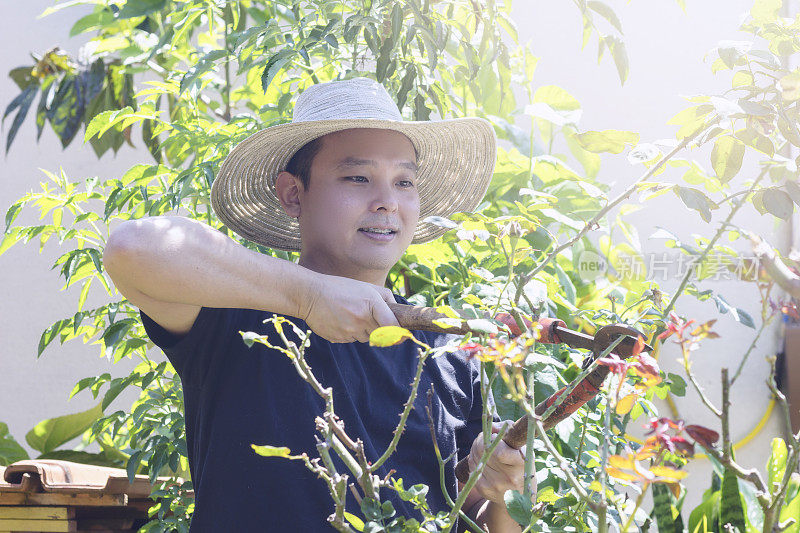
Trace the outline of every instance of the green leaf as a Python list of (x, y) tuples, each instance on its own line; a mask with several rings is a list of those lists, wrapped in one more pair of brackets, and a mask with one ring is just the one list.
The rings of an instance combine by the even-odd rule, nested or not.
[(730, 311), (734, 319), (746, 326), (755, 329), (755, 325), (751, 316), (746, 312), (729, 304), (722, 295), (716, 294), (713, 297), (718, 309), (721, 314), (725, 314)]
[(737, 60), (748, 52), (753, 47), (753, 42), (749, 41), (734, 41), (726, 40), (718, 43), (718, 47), (717, 49), (720, 57), (728, 68), (733, 69)]
[(11, 70), (8, 75), (15, 83), (21, 91), (22, 91), (32, 84), (37, 83), (37, 79), (32, 74), (33, 67), (29, 66), (24, 66), (22, 67), (18, 67)]
[(763, 190), (762, 202), (766, 210), (777, 217), (785, 220), (789, 220), (794, 209), (794, 204), (790, 196), (785, 192), (778, 188), (772, 187)]
[(219, 60), (227, 55), (227, 51), (218, 49), (219, 50), (213, 50), (204, 55), (195, 65), (188, 70), (181, 80), (179, 94), (180, 95), (203, 75), (215, 67), (215, 61)]
[(432, 323), (444, 329), (456, 329), (461, 327), (462, 321), (456, 318), (441, 318), (432, 320)]
[(784, 478), (788, 456), (788, 450), (786, 444), (782, 438), (777, 437), (772, 439), (771, 444), (771, 453), (767, 465), (768, 481), (767, 490), (771, 493), (775, 493), (780, 489), (780, 485)]
[(32, 84), (25, 88), (7, 107), (3, 117), (3, 121), (13, 110), (19, 108), (8, 131), (6, 143), (6, 153), (7, 153), (17, 133), (19, 128), (24, 120), (39, 88), (38, 85)]
[(800, 185), (792, 181), (787, 181), (784, 185), (787, 193), (796, 205), (800, 206)]
[(676, 396), (681, 397), (685, 396), (686, 390), (686, 383), (684, 379), (679, 375), (672, 373), (668, 373), (669, 386), (670, 392)]
[(47, 453), (68, 442), (90, 428), (94, 422), (102, 416), (103, 412), (99, 404), (88, 410), (41, 421), (25, 435), (26, 441), (30, 447), (42, 453)]
[(468, 319), (466, 322), (468, 327), (474, 332), (478, 333), (489, 334), (497, 334), (498, 330), (497, 326), (488, 320), (484, 319)]
[[(651, 483), (654, 508), (653, 513), (656, 518), (659, 533), (682, 531), (682, 528), (676, 529), (676, 523), (680, 520), (680, 516), (673, 502), (674, 498), (669, 488), (664, 483)], [(673, 518), (674, 513), (678, 515), (677, 518)]]
[(101, 135), (111, 128), (115, 123), (120, 122), (130, 114), (133, 113), (133, 109), (129, 106), (122, 109), (112, 110), (108, 110), (101, 113), (94, 117), (86, 128), (84, 137), (84, 141), (87, 141), (97, 134)]
[(532, 518), (532, 504), (529, 498), (525, 498), (523, 494), (515, 490), (507, 490), (504, 494), (504, 501), (509, 515), (518, 523), (524, 527), (530, 525)]
[(262, 73), (261, 78), (262, 90), (266, 93), (272, 81), (277, 74), (283, 67), (297, 52), (291, 48), (288, 47), (281, 50), (271, 57), (267, 62)]
[(792, 472), (787, 489), (785, 502), (780, 512), (779, 523), (785, 523), (790, 519), (794, 519), (794, 524), (783, 530), (783, 533), (800, 533), (800, 473)]
[(725, 136), (718, 139), (714, 145), (711, 156), (712, 165), (717, 176), (722, 182), (727, 182), (739, 172), (745, 151), (745, 145), (737, 139), (731, 136)]
[(0, 466), (6, 466), (17, 461), (29, 459), (27, 452), (25, 450), (10, 434), (6, 423), (0, 422)]
[(603, 2), (595, 0), (590, 0), (586, 3), (589, 8), (602, 16), (607, 20), (622, 34), (623, 31), (621, 22), (612, 8)]
[(607, 36), (603, 39), (611, 52), (621, 83), (624, 85), (629, 73), (629, 60), (624, 42), (618, 36)]
[(750, 13), (756, 23), (761, 25), (772, 22), (776, 22), (782, 5), (782, 0), (756, 0), (750, 11)]
[(393, 346), (413, 337), (410, 331), (404, 328), (396, 326), (386, 326), (377, 328), (371, 332), (369, 339), (370, 346), (385, 347)]
[(730, 469), (725, 469), (722, 482), (720, 506), (720, 523), (721, 529), (724, 529), (728, 523), (742, 533), (746, 531), (744, 512), (739, 490), (738, 479), (735, 473)]
[(580, 145), (585, 149), (593, 153), (608, 152), (618, 154), (622, 152), (627, 145), (636, 145), (639, 141), (639, 134), (634, 132), (614, 130), (606, 130), (602, 131), (589, 131), (575, 135), (575, 137)]
[(62, 330), (70, 325), (71, 319), (63, 319), (58, 321), (46, 329), (42, 334), (39, 341), (38, 348), (37, 357), (39, 357), (47, 346), (60, 334)]
[(673, 190), (676, 194), (686, 206), (699, 212), (704, 221), (709, 222), (711, 218), (711, 210), (718, 208), (718, 205), (707, 197), (704, 193), (697, 189), (693, 188), (679, 186), (675, 186)]
[(251, 448), (255, 451), (255, 453), (261, 456), (268, 457), (279, 457), (290, 458), (291, 452), (288, 447), (275, 447), (267, 445), (259, 445), (251, 444)]
[(360, 518), (353, 514), (345, 511), (344, 514), (345, 519), (358, 531), (360, 532), (364, 530), (364, 522)]
[(167, 5), (167, 0), (127, 0), (120, 11), (116, 15), (118, 19), (124, 19), (150, 15), (163, 9)]

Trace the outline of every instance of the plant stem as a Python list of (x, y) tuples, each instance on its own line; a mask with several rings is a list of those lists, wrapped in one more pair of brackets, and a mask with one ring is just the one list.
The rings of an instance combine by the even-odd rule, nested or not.
[[(453, 524), (461, 509), (469, 493), (478, 481), (490, 457), (505, 435), (512, 424), (506, 422), (485, 450), (475, 469), (470, 475), (467, 481), (460, 492), (448, 517), (448, 523)], [(449, 531), (453, 526), (445, 528), (445, 533)]]
[[(536, 496), (534, 487), (536, 482), (535, 475), (535, 457), (534, 442), (536, 434), (536, 428), (534, 419), (528, 416), (527, 425), (527, 433), (526, 450), (524, 470), (524, 490), (523, 495), (526, 501), (531, 500)], [(528, 365), (527, 388), (527, 401), (528, 405), (531, 410), (535, 409), (535, 375), (533, 365)]]
[(608, 529), (607, 516), (606, 517), (608, 503), (606, 494), (607, 486), (607, 474), (606, 470), (608, 463), (611, 416), (611, 390), (606, 392), (606, 400), (603, 431), (603, 441), (601, 453), (600, 483), (601, 487), (600, 500), (598, 507), (598, 533), (606, 533)]
[(685, 342), (681, 345), (683, 356), (684, 369), (691, 383), (703, 402), (718, 418), (722, 417), (723, 413), (715, 407), (700, 386), (691, 370), (689, 359), (689, 350)]
[(231, 8), (229, 2), (226, 2), (224, 9), (223, 7), (224, 29), (224, 39), (226, 55), (225, 62), (225, 89), (223, 97), (225, 106), (225, 110), (222, 117), (228, 122), (230, 122), (231, 115), (230, 94), (231, 83), (230, 80), (230, 57), (228, 25), (230, 23), (229, 16)]
[(414, 403), (416, 399), (422, 371), (425, 363), (431, 351), (430, 347), (426, 350), (419, 348), (419, 358), (415, 374), (411, 386), (411, 390), (398, 424), (394, 431), (392, 440), (385, 451), (382, 456), (371, 465), (370, 470), (374, 472), (378, 468), (393, 454), (405, 427), (409, 415), (414, 406)]
[(766, 320), (762, 320), (762, 324), (756, 335), (742, 359), (734, 375), (730, 381), (731, 387), (739, 376), (742, 370), (744, 365), (750, 354), (755, 347), (758, 340), (762, 334), (766, 327), (771, 322), (774, 315), (770, 315)]
[[(748, 194), (743, 195), (731, 209), (729, 214), (716, 233), (706, 246), (695, 264), (700, 266), (717, 241), (727, 229), (733, 217), (744, 204), (747, 198), (761, 180), (767, 174), (769, 167), (764, 167), (748, 190)], [(670, 312), (673, 308), (679, 296), (681, 296), (693, 273), (693, 269), (689, 268), (662, 314), (664, 318), (668, 317)], [(659, 328), (655, 335), (660, 334), (664, 328)]]

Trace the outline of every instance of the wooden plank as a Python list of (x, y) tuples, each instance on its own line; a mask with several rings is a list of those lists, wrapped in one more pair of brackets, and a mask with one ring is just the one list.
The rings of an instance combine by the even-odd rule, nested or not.
[(77, 527), (81, 530), (92, 531), (113, 529), (114, 530), (129, 530), (133, 527), (134, 519), (118, 518), (102, 518), (100, 519), (80, 519), (76, 521)]
[(75, 521), (67, 520), (39, 520), (9, 519), (0, 519), (0, 529), (14, 531), (29, 531), (44, 532), (48, 533), (53, 532), (59, 533), (66, 532), (74, 532), (78, 529)]
[(75, 517), (75, 509), (66, 507), (46, 507), (24, 506), (0, 506), (0, 519), (69, 519)]
[(28, 505), (51, 506), (125, 506), (128, 501), (127, 495), (121, 494), (117, 495), (107, 494), (79, 493), (81, 494), (57, 493), (0, 493), (0, 506), (13, 506)]

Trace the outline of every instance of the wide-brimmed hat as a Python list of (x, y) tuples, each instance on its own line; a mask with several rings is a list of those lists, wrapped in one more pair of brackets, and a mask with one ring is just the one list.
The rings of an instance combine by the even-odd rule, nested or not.
[(271, 248), (289, 251), (300, 251), (300, 234), (298, 221), (286, 214), (276, 196), (274, 186), (277, 175), (284, 170), (291, 157), (305, 144), (323, 135), (351, 128), (377, 128), (401, 132), (412, 142), (417, 152), (417, 183), (420, 200), (420, 218), (411, 244), (425, 243), (440, 236), (448, 229), (423, 220), (432, 214), (444, 217), (454, 213), (472, 211), (481, 201), (491, 180), (496, 158), (496, 138), (491, 123), (481, 118), (463, 118), (435, 121), (404, 121), (397, 105), (382, 85), (368, 78), (358, 77), (350, 79), (313, 85), (299, 95), (295, 105), (292, 122), (272, 126), (252, 134), (234, 147), (224, 161), (212, 186), (211, 203), (214, 211), (223, 223), (242, 237)]

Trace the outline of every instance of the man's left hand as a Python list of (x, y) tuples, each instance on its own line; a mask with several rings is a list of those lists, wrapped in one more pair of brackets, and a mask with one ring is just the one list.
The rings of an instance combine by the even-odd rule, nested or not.
[[(489, 458), (480, 478), (473, 489), (480, 497), (504, 506), (504, 495), (507, 490), (516, 490), (523, 493), (524, 487), (524, 467), (526, 450), (525, 446), (518, 450), (510, 447), (504, 442), (499, 442), (493, 453)], [(468, 458), (470, 471), (474, 471), (485, 450), (483, 432), (473, 442)], [(502, 423), (493, 423), (492, 434), (498, 433), (502, 427)]]

